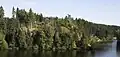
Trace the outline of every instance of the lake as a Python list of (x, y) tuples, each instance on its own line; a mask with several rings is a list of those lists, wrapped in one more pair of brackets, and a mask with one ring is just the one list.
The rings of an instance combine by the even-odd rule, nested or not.
[(53, 51), (55, 52), (51, 51), (24, 51), (26, 50), (15, 51), (11, 50), (13, 51), (9, 50), (8, 52), (8, 50), (0, 51), (0, 57), (120, 57), (120, 41), (117, 42), (116, 40), (111, 43), (108, 43), (103, 46), (102, 46), (98, 49), (90, 51), (81, 51), (77, 50), (67, 51)]

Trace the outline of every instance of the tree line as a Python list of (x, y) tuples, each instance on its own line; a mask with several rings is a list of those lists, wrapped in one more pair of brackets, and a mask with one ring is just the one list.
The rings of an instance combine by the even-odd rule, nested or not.
[(0, 8), (0, 49), (34, 49), (45, 50), (49, 50), (54, 49), (52, 50), (66, 49), (87, 49), (91, 48), (94, 44), (98, 42), (112, 40), (114, 36), (115, 37), (119, 37), (117, 38), (120, 39), (119, 36), (120, 32), (120, 27), (118, 26), (112, 25), (98, 24), (91, 22), (85, 20), (81, 18), (76, 18), (70, 17), (72, 16), (68, 14), (68, 15), (62, 18), (56, 17), (43, 17), (43, 15), (42, 14), (34, 13), (31, 8), (30, 8), (28, 12), (23, 9), (16, 8), (16, 10), (13, 6), (12, 11), (12, 17), (4, 17), (4, 10), (2, 6)]

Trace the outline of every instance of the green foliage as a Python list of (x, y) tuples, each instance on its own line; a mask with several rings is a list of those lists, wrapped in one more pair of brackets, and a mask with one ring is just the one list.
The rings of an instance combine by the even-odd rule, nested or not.
[(4, 33), (0, 33), (0, 40), (3, 40), (5, 35), (2, 34)]
[[(52, 17), (43, 17), (43, 15), (41, 14), (34, 13), (32, 9), (30, 7), (30, 10), (28, 12), (23, 9), (21, 9), (17, 8), (15, 12), (15, 8), (13, 6), (12, 14), (12, 18), (10, 18), (4, 17), (4, 11), (2, 5), (0, 8), (0, 41), (1, 48), (5, 48), (5, 49), (9, 48), (13, 48), (16, 47), (22, 49), (29, 49), (34, 48), (32, 49), (48, 50), (55, 49), (53, 50), (60, 49), (65, 49), (63, 50), (70, 49), (88, 49), (94, 45), (94, 44), (98, 42), (112, 40), (114, 36), (115, 38), (116, 36), (119, 40), (120, 38), (120, 27), (118, 26), (107, 25), (101, 24), (97, 24), (90, 22), (87, 21), (83, 19), (79, 18), (73, 19), (71, 15), (68, 14), (65, 18)], [(2, 45), (1, 43), (2, 41)]]
[(3, 39), (1, 49), (8, 49), (8, 43), (4, 40)]
[(6, 41), (5, 40), (5, 36), (1, 31), (0, 36), (0, 45), (1, 47), (0, 48), (3, 49), (8, 49), (8, 45)]

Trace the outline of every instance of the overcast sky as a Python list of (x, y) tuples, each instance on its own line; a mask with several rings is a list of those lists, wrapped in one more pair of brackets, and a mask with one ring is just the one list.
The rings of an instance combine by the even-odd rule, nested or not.
[(85, 19), (86, 20), (91, 21), (97, 23), (107, 24), (114, 25), (119, 25), (120, 27), (120, 0), (1, 0), (0, 3), (0, 5), (2, 5), (5, 11), (5, 16), (6, 16), (10, 17), (11, 15), (12, 7), (14, 6), (15, 8), (18, 7), (21, 9), (24, 9), (29, 10), (27, 9), (32, 8), (34, 12), (39, 13), (43, 13), (44, 16), (54, 16), (63, 17), (68, 14), (72, 15), (74, 17), (80, 17)]

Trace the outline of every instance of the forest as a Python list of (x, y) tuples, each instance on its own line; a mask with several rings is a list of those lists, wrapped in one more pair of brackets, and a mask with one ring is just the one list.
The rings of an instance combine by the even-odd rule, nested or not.
[(113, 40), (114, 37), (117, 37), (118, 41), (120, 38), (119, 39), (120, 33), (120, 26), (112, 25), (99, 24), (91, 22), (88, 21), (82, 18), (74, 18), (69, 14), (68, 14), (64, 17), (60, 18), (56, 16), (57, 17), (45, 17), (41, 14), (43, 13), (35, 13), (30, 7), (29, 11), (24, 10), (26, 9), (22, 9), (16, 8), (16, 10), (13, 6), (12, 11), (12, 17), (4, 17), (4, 9), (1, 5), (0, 10), (0, 48), (1, 50), (8, 49), (23, 49), (30, 50), (28, 49), (46, 50), (63, 50), (80, 49), (88, 49), (92, 48), (92, 46), (96, 43), (104, 41), (109, 41)]

